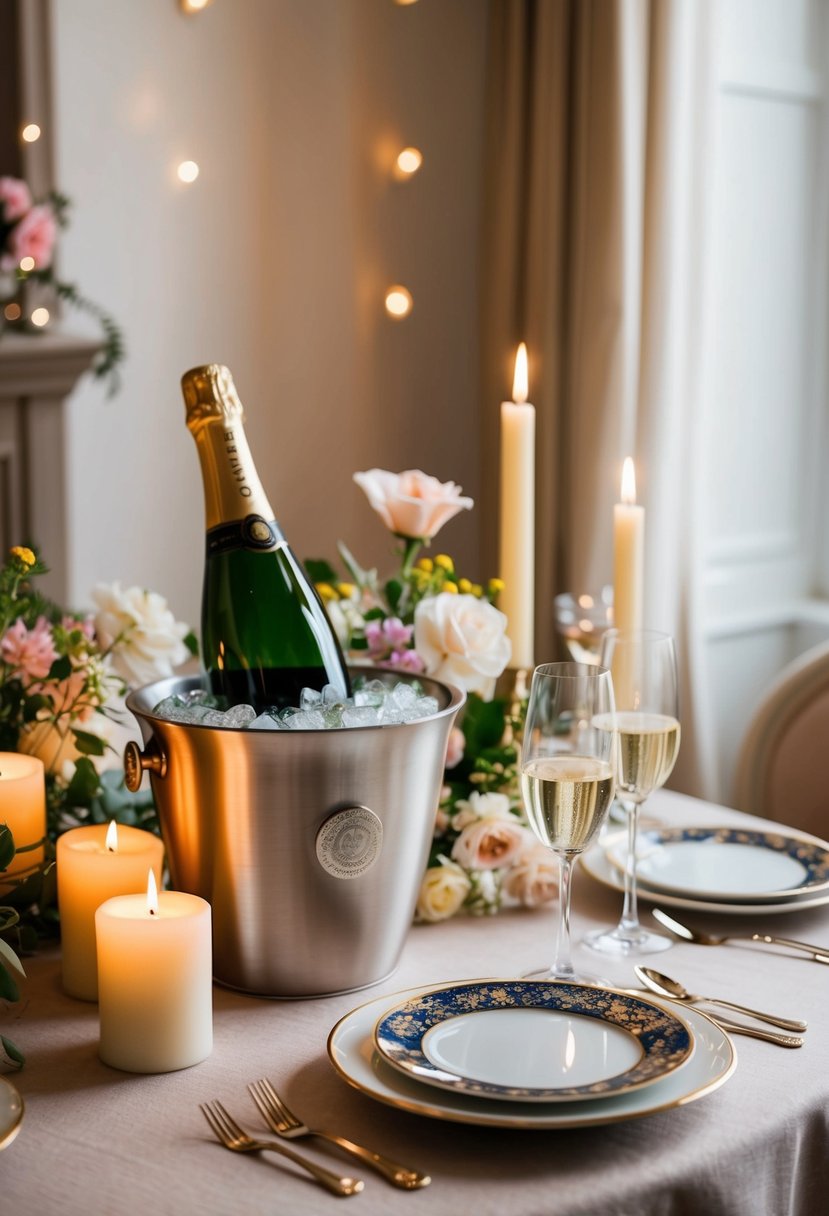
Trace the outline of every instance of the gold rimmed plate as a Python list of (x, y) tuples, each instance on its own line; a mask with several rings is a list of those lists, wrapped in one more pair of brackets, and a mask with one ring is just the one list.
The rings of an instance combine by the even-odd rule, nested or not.
[(695, 1040), (695, 1050), (687, 1064), (651, 1085), (620, 1095), (588, 1099), (575, 1103), (535, 1103), (500, 1101), (426, 1086), (389, 1065), (374, 1048), (373, 1029), (380, 1016), (406, 999), (435, 989), (435, 985), (375, 998), (349, 1013), (336, 1024), (329, 1035), (327, 1050), (333, 1066), (342, 1079), (366, 1096), (393, 1107), (440, 1120), (477, 1125), (533, 1129), (574, 1128), (609, 1124), (642, 1117), (689, 1103), (715, 1091), (731, 1077), (738, 1063), (731, 1039), (708, 1017), (694, 1008), (682, 1011)]
[(24, 1105), (22, 1097), (14, 1085), (6, 1077), (0, 1077), (0, 1149), (6, 1148), (16, 1137), (21, 1127), (24, 1111)]
[(651, 1000), (601, 986), (525, 979), (465, 982), (409, 997), (380, 1017), (374, 1029), (374, 1046), (386, 1062), (420, 1082), (453, 1091), (500, 1101), (572, 1102), (625, 1093), (651, 1084), (688, 1062), (695, 1046), (690, 1028), (679, 1016)]

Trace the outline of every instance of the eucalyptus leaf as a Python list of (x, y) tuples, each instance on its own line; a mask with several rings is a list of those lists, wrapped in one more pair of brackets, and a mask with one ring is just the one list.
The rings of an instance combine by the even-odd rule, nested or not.
[(56, 659), (51, 665), (48, 676), (49, 680), (61, 681), (66, 679), (72, 674), (72, 665), (69, 656), (65, 655)]
[(77, 750), (87, 756), (101, 756), (105, 754), (106, 750), (106, 743), (99, 735), (72, 727), (71, 730)]
[(82, 806), (88, 806), (98, 791), (100, 784), (99, 776), (92, 761), (85, 757), (81, 757), (76, 763), (75, 771), (71, 779), (66, 792), (66, 800), (69, 805)]
[(22, 1068), (25, 1062), (25, 1057), (15, 1045), (9, 1039), (4, 1036), (0, 1035), (0, 1042), (7, 1058), (18, 1069)]
[(17, 955), (7, 943), (0, 938), (0, 960), (4, 960), (10, 966), (17, 970), (22, 977), (26, 979), (26, 973)]
[(5, 823), (0, 826), (0, 871), (5, 871), (15, 855), (15, 845), (13, 835), (10, 828)]
[(333, 584), (339, 581), (339, 577), (333, 566), (326, 559), (306, 559), (304, 562), (305, 569), (312, 582)]
[(360, 587), (375, 587), (377, 580), (377, 568), (369, 570), (363, 569), (359, 564), (343, 541), (339, 541), (337, 547), (340, 555), (354, 582)]

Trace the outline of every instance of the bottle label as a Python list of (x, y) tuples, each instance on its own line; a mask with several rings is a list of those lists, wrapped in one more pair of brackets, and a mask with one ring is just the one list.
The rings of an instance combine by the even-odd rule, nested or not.
[(286, 541), (280, 534), (274, 521), (267, 521), (261, 516), (252, 514), (243, 519), (225, 523), (211, 529), (207, 533), (207, 555), (211, 556), (239, 549), (260, 552), (274, 551), (286, 545)]

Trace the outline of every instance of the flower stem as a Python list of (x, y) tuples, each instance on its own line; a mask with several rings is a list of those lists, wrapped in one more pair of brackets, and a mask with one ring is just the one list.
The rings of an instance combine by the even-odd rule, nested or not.
[(422, 539), (416, 538), (403, 537), (404, 545), (403, 561), (401, 570), (401, 574), (404, 579), (408, 577), (412, 571), (416, 557), (422, 546)]

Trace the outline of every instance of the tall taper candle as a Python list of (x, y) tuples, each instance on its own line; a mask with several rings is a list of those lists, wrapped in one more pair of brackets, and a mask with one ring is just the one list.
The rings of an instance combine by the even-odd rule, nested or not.
[(535, 409), (528, 401), (528, 371), (526, 346), (521, 342), (516, 355), (512, 402), (501, 403), (500, 536), (499, 575), (506, 585), (497, 605), (508, 617), (507, 633), (512, 645), (511, 667), (532, 668), (534, 664), (534, 577), (535, 555)]
[(641, 630), (643, 625), (644, 563), (644, 539), (645, 517), (644, 507), (636, 505), (635, 471), (632, 459), (628, 457), (624, 460), (621, 488), (621, 502), (614, 506), (614, 626), (622, 632)]

